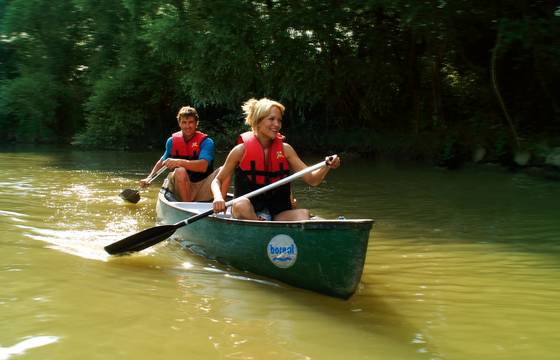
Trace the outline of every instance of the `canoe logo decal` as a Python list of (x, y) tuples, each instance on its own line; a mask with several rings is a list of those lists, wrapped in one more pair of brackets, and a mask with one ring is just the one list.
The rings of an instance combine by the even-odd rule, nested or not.
[(288, 268), (292, 266), (295, 262), (297, 258), (297, 247), (294, 241), (290, 236), (284, 234), (280, 234), (273, 237), (268, 244), (267, 249), (268, 256), (272, 263), (276, 266), (280, 268)]

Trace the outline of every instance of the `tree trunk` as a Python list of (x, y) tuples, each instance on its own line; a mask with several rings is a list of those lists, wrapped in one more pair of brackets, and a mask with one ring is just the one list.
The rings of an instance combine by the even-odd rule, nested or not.
[(500, 27), (498, 27), (496, 44), (491, 53), (491, 70), (492, 82), (493, 88), (501, 108), (510, 128), (514, 142), (516, 146), (516, 150), (519, 151), (520, 147), (519, 139), (515, 127), (511, 118), (508, 112), (500, 92), (496, 72), (496, 68), (497, 50), (501, 40), (500, 33)]
[(435, 127), (441, 126), (445, 126), (445, 119), (442, 105), (441, 76), (441, 70), (443, 47), (440, 45), (436, 47), (436, 52), (433, 59), (432, 66), (432, 89), (433, 111), (434, 118), (433, 123)]

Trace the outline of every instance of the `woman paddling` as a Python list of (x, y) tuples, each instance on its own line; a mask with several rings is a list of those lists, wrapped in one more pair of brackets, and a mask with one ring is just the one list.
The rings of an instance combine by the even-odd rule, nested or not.
[[(288, 176), (291, 171), (300, 171), (307, 167), (292, 147), (283, 141), (284, 137), (280, 133), (282, 126), (282, 117), (285, 107), (278, 102), (265, 98), (259, 100), (251, 99), (245, 102), (242, 107), (245, 116), (245, 123), (250, 126), (252, 130), (239, 136), (238, 143), (229, 153), (224, 164), (211, 184), (214, 199), (213, 204), (214, 213), (223, 212), (227, 209), (220, 188), (235, 174), (235, 188), (234, 192), (236, 198)], [(308, 209), (292, 209), (290, 184), (286, 184), (250, 199), (241, 199), (232, 205), (232, 216), (239, 219), (254, 220), (266, 220), (287, 221), (306, 220), (310, 217)], [(320, 184), (330, 169), (336, 169), (340, 164), (340, 158), (335, 155), (326, 159), (328, 165), (303, 176), (304, 181), (313, 187)]]

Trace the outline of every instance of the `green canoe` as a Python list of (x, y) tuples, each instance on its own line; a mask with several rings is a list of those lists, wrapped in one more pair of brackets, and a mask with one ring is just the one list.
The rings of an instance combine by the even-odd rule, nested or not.
[[(222, 214), (217, 216), (213, 215), (178, 229), (172, 237), (194, 253), (220, 262), (242, 271), (246, 271), (273, 279), (298, 287), (345, 299), (350, 297), (355, 291), (362, 275), (368, 244), (369, 234), (373, 223), (372, 219), (340, 220), (314, 220), (287, 222), (238, 220)], [(211, 209), (212, 203), (176, 202), (167, 190), (161, 188), (156, 206), (157, 220), (160, 225), (173, 224), (197, 214)]]

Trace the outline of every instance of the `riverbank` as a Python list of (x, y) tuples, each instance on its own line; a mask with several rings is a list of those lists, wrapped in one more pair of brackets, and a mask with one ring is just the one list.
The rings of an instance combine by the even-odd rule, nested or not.
[(325, 149), (325, 153), (338, 153), (347, 158), (363, 158), (399, 162), (416, 162), (449, 169), (457, 169), (469, 164), (494, 165), (511, 172), (524, 172), (530, 175), (556, 180), (560, 180), (560, 146), (550, 146), (543, 140), (536, 140), (532, 143), (524, 144), (524, 150), (514, 150), (503, 137), (493, 141), (487, 141), (485, 145), (472, 141), (466, 141), (455, 136), (431, 134), (425, 134), (421, 136), (406, 134), (378, 134), (364, 130), (349, 130), (344, 137), (332, 134), (326, 134), (320, 135), (316, 133), (308, 134), (303, 133), (289, 134), (288, 141), (300, 152), (317, 153), (317, 149)]

